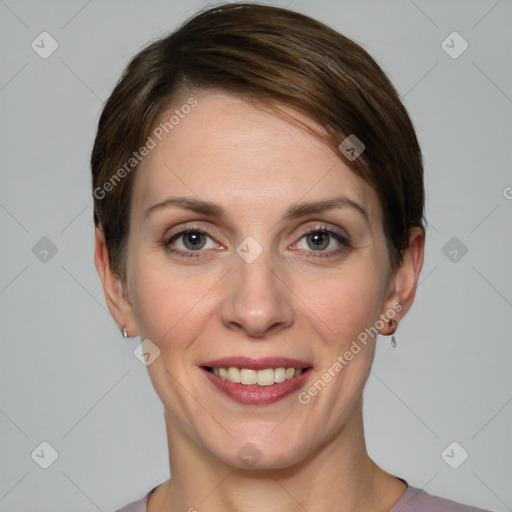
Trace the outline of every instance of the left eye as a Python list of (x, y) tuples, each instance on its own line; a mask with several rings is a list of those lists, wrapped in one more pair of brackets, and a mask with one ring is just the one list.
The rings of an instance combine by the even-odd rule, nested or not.
[[(316, 251), (323, 251), (327, 249), (335, 249), (341, 242), (340, 237), (333, 233), (325, 231), (317, 230), (304, 235), (297, 244), (297, 248), (302, 249)], [(304, 248), (304, 242), (308, 246)]]

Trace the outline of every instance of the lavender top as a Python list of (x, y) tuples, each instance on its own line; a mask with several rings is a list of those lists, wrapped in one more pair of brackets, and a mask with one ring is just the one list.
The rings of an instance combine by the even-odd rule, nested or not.
[[(409, 486), (399, 500), (388, 512), (491, 512), (486, 510), (458, 503), (454, 501), (431, 495), (423, 490)], [(147, 512), (147, 503), (150, 495), (157, 488), (155, 487), (148, 492), (141, 500), (131, 503), (115, 512)], [(405, 483), (407, 484), (406, 480), (400, 479)]]

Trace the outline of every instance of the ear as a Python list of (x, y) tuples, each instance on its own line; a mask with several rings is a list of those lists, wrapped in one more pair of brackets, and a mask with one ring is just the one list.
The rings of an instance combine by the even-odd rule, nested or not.
[(94, 257), (95, 265), (103, 285), (104, 293), (107, 305), (110, 312), (117, 324), (121, 333), (125, 326), (129, 337), (136, 336), (138, 331), (134, 318), (132, 305), (124, 290), (122, 280), (112, 269), (110, 265), (108, 249), (105, 240), (102, 228), (98, 227), (95, 232), (95, 250)]
[[(409, 244), (404, 253), (404, 257), (402, 263), (391, 280), (383, 306), (381, 313), (381, 319), (384, 315), (388, 319), (383, 329), (378, 332), (383, 335), (391, 335), (396, 330), (396, 326), (406, 314), (412, 305), (416, 292), (419, 276), (422, 268), (424, 257), (424, 253), (425, 235), (422, 229), (418, 227), (413, 227), (409, 233)], [(396, 322), (393, 328), (393, 323), (388, 320), (393, 318)], [(389, 313), (394, 311), (394, 315)]]

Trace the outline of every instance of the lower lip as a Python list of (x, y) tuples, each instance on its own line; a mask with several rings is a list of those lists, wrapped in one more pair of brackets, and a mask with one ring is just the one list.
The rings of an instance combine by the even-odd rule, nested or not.
[(220, 391), (236, 402), (251, 405), (266, 405), (275, 403), (287, 397), (301, 388), (309, 377), (311, 372), (310, 369), (304, 371), (298, 376), (280, 383), (276, 383), (269, 386), (245, 385), (238, 383), (234, 383), (226, 379), (217, 376), (206, 369), (202, 368), (203, 372), (213, 385)]

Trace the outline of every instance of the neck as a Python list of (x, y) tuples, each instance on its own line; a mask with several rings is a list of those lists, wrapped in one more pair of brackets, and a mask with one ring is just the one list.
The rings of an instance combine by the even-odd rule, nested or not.
[(299, 511), (318, 512), (332, 511), (347, 512), (355, 510), (378, 512), (387, 512), (398, 500), (405, 490), (404, 484), (378, 467), (368, 456), (364, 440), (362, 418), (362, 402), (360, 402), (347, 422), (335, 437), (298, 464), (282, 469), (255, 470), (234, 468), (226, 465), (196, 445), (191, 439), (178, 429), (169, 417), (165, 415), (167, 429), (169, 452), (172, 456), (171, 479), (156, 490), (151, 497), (148, 507), (148, 512), (203, 511), (213, 512), (228, 510), (250, 512), (265, 511), (295, 512)]

